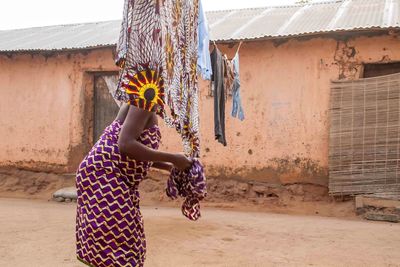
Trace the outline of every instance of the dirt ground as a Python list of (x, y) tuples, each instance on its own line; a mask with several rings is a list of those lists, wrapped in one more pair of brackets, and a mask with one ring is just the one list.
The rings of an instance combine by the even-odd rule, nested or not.
[[(203, 203), (210, 207), (245, 211), (266, 212), (301, 215), (318, 215), (331, 217), (350, 218), (355, 218), (354, 201), (336, 201), (328, 196), (327, 188), (319, 186), (307, 185), (292, 185), (284, 186), (253, 184), (233, 180), (213, 179), (209, 178), (207, 182), (208, 188), (208, 197)], [(12, 169), (8, 170), (0, 169), (0, 197), (13, 198), (49, 200), (54, 192), (61, 188), (75, 186), (75, 177), (73, 174), (69, 175), (60, 175), (48, 173), (34, 172)], [(166, 181), (168, 177), (162, 173), (152, 173), (148, 179), (141, 183), (140, 188), (142, 204), (152, 206), (160, 204), (170, 206), (176, 205), (179, 203), (172, 203), (167, 197), (165, 193)]]
[[(181, 215), (178, 208), (145, 206), (143, 211), (148, 242), (148, 258), (145, 266), (175, 267), (180, 266), (293, 266), (400, 266), (400, 224), (368, 222), (357, 219), (342, 219), (312, 216), (287, 215), (270, 213), (242, 212), (203, 207), (203, 218), (198, 222), (190, 222)], [(58, 203), (42, 200), (14, 199), (0, 198), (0, 266), (7, 266), (53, 267), (57, 266), (78, 267), (83, 265), (76, 261), (74, 255), (75, 203)]]
[[(202, 206), (203, 218), (198, 222), (191, 222), (182, 216), (179, 209), (180, 201), (170, 202), (164, 194), (166, 175), (155, 174), (142, 183), (140, 188), (145, 226), (148, 242), (148, 258), (145, 266), (155, 267), (228, 266), (226, 267), (270, 266), (400, 266), (400, 224), (380, 223), (363, 221), (356, 216), (354, 210), (354, 201), (329, 198), (326, 187), (311, 185), (289, 185), (281, 186), (246, 183), (242, 181), (229, 181), (218, 179), (208, 179), (209, 194)], [(75, 203), (57, 203), (50, 200), (52, 195), (57, 189), (74, 185), (74, 175), (63, 175), (15, 170), (1, 170), (0, 175), (0, 246), (0, 267), (18, 266), (41, 267), (75, 267), (84, 266), (75, 259), (74, 247), (75, 217)]]

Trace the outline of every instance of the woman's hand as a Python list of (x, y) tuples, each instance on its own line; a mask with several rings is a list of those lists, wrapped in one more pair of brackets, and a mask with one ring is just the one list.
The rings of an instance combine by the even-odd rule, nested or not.
[(193, 163), (192, 160), (183, 154), (176, 154), (175, 153), (173, 162), (172, 162), (177, 169), (181, 171), (184, 171), (191, 167), (192, 163)]

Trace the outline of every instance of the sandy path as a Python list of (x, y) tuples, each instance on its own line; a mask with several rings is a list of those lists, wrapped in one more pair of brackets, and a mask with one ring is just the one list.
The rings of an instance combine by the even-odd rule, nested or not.
[[(400, 266), (400, 225), (328, 218), (281, 215), (276, 214), (235, 212), (209, 209), (203, 209), (204, 217), (197, 223), (190, 222), (181, 216), (178, 209), (144, 207), (143, 211), (148, 240), (148, 255), (147, 266), (271, 266)], [(0, 266), (31, 266), (52, 267), (57, 266), (76, 267), (83, 266), (74, 259), (74, 223), (75, 209), (74, 204), (59, 204), (51, 202), (8, 199), (0, 199)]]

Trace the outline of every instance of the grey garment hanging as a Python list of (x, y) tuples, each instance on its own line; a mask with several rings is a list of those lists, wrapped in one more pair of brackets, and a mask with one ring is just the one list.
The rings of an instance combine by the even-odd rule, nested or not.
[(214, 84), (214, 117), (215, 135), (215, 139), (219, 142), (225, 146), (227, 145), (225, 133), (225, 94), (224, 71), (224, 62), (223, 55), (216, 46), (211, 54), (211, 62), (213, 75), (212, 76), (212, 80)]
[(234, 68), (234, 79), (232, 92), (233, 98), (232, 112), (232, 116), (239, 118), (242, 122), (245, 118), (245, 117), (240, 94), (240, 89), (241, 85), (240, 80), (239, 53), (237, 52), (235, 56), (232, 60)]

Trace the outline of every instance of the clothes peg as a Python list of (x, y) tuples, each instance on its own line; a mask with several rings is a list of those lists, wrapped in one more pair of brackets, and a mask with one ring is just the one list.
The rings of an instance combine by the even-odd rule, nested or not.
[(239, 53), (241, 47), (243, 43), (243, 41), (240, 41), (240, 42), (237, 49), (236, 54)]

